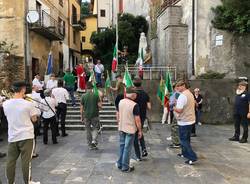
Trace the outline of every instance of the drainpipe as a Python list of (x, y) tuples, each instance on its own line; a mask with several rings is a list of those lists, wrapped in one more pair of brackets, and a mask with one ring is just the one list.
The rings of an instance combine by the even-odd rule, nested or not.
[(25, 25), (24, 31), (25, 29), (24, 33), (25, 39), (24, 45), (25, 51), (24, 50), (25, 60), (24, 58), (25, 62), (24, 64), (25, 66), (25, 80), (28, 82), (30, 82), (29, 69), (30, 63), (29, 65), (30, 61), (29, 62), (30, 58), (30, 54), (29, 49), (30, 49), (29, 42), (30, 41), (29, 38), (29, 30), (28, 23), (26, 19), (26, 16), (29, 10), (29, 1), (25, 1), (25, 5), (24, 3), (25, 8), (23, 9), (25, 9), (24, 18), (24, 27)]
[(195, 75), (195, 0), (192, 0), (192, 75)]

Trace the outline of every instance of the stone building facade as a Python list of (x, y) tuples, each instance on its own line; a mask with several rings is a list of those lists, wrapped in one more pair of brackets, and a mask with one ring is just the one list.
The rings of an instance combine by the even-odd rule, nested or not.
[[(156, 30), (156, 35), (151, 38), (151, 46), (153, 53), (153, 63), (159, 65), (167, 65), (176, 66), (178, 68), (178, 73), (183, 74), (189, 78), (193, 75), (198, 76), (209, 71), (220, 73), (224, 73), (226, 78), (235, 78), (241, 76), (250, 76), (250, 67), (249, 54), (250, 49), (249, 42), (250, 36), (248, 35), (240, 36), (234, 35), (225, 31), (214, 29), (211, 22), (214, 16), (211, 8), (221, 4), (220, 0), (207, 1), (191, 0), (175, 0), (169, 1), (165, 0), (157, 13)], [(192, 26), (192, 21), (194, 18), (194, 29)], [(166, 4), (170, 2), (173, 4)], [(168, 21), (173, 22), (169, 24)]]
[[(73, 66), (76, 62), (81, 60), (80, 49), (80, 31), (85, 27), (80, 21), (80, 5), (81, 1), (75, 0), (59, 1), (55, 0), (35, 0), (19, 1), (9, 0), (11, 1), (0, 0), (0, 40), (6, 40), (9, 44), (13, 43), (18, 47), (10, 52), (15, 56), (14, 58), (18, 57), (19, 62), (23, 64), (25, 70), (17, 72), (23, 72), (23, 79), (31, 80), (36, 73), (40, 73), (42, 76), (46, 74), (49, 52), (52, 54), (53, 62), (53, 72), (57, 74), (68, 68)], [(30, 12), (36, 12), (40, 16), (36, 22), (31, 22), (27, 19)]]

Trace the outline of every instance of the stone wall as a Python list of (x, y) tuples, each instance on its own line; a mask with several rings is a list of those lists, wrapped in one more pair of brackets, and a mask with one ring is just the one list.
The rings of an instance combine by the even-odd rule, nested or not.
[(2, 53), (0, 53), (0, 90), (5, 89), (9, 90), (11, 85), (14, 81), (21, 80), (22, 80), (25, 78), (24, 73), (24, 60), (23, 58), (11, 55), (10, 56), (6, 54)]
[(187, 71), (188, 49), (188, 30), (187, 26), (181, 23), (182, 14), (182, 10), (180, 6), (171, 6), (161, 12), (161, 13), (157, 18), (157, 38), (153, 39), (151, 42), (153, 53), (153, 64), (156, 64), (166, 66), (173, 66), (177, 67), (177, 73), (182, 76), (186, 76)]
[[(219, 80), (194, 80), (190, 81), (191, 89), (192, 90), (197, 87), (200, 88), (202, 94), (204, 98), (203, 108), (203, 112), (201, 120), (203, 123), (210, 124), (224, 124), (233, 122), (233, 110), (234, 98), (236, 86), (236, 81), (229, 79), (221, 79)], [(159, 84), (159, 80), (154, 80), (150, 81), (143, 81), (143, 86), (145, 91), (149, 93), (152, 105), (152, 110), (148, 116), (152, 122), (160, 122), (162, 115), (162, 108), (159, 101), (157, 99), (157, 89)]]
[[(245, 76), (250, 77), (250, 59), (249, 61), (250, 55), (250, 35), (246, 35), (242, 36), (234, 35), (225, 31), (220, 30), (216, 29), (212, 29), (211, 32), (211, 38), (210, 53), (209, 62), (207, 66), (207, 68), (216, 72), (222, 73), (226, 73), (226, 78), (236, 78), (240, 76)], [(223, 38), (223, 45), (219, 46), (216, 46), (215, 41), (216, 36), (217, 36), (222, 34)]]

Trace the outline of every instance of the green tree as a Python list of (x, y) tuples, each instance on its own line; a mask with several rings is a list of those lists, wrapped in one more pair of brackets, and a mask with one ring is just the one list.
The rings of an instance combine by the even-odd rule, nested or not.
[(244, 34), (245, 33), (250, 33), (250, 1), (248, 0), (222, 0), (222, 5), (217, 6), (216, 8), (212, 8), (213, 13), (214, 11), (215, 16), (213, 20), (212, 21), (214, 27), (220, 29), (227, 30), (234, 33)]
[(90, 15), (90, 3), (88, 2), (82, 2), (81, 5), (81, 17), (84, 17)]
[[(119, 19), (118, 25), (119, 29), (118, 31), (119, 35), (119, 39), (118, 48), (122, 51), (124, 46), (128, 46), (128, 51), (129, 55), (128, 57), (129, 63), (134, 63), (137, 58), (138, 54), (139, 41), (140, 35), (141, 32), (145, 32), (146, 35), (148, 31), (148, 24), (146, 20), (143, 16), (135, 16), (131, 14), (126, 13), (126, 14), (119, 15)], [(107, 29), (103, 32), (93, 33), (91, 37), (91, 41), (95, 46), (94, 51), (95, 55), (101, 59), (106, 66), (110, 68), (111, 63), (113, 58), (112, 57), (113, 48), (114, 48), (116, 40), (116, 33), (115, 28), (111, 29)]]

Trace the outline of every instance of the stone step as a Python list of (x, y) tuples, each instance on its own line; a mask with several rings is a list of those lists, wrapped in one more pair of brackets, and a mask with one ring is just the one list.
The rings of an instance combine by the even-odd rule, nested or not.
[(102, 114), (116, 114), (116, 110), (100, 110), (99, 113)]
[[(100, 122), (100, 123), (104, 125), (105, 124), (116, 124), (117, 123), (116, 119), (104, 119), (106, 120), (101, 119)], [(66, 122), (64, 123), (69, 124), (83, 124), (81, 120), (79, 119), (68, 119), (64, 121)]]
[[(70, 115), (66, 117), (66, 121), (68, 119), (80, 119), (81, 117), (81, 115), (79, 114), (72, 114), (74, 115)], [(116, 117), (116, 115), (100, 115), (100, 117), (99, 115), (100, 119), (115, 119)]]
[[(67, 125), (66, 123), (65, 128), (68, 130), (85, 130), (85, 125), (84, 124), (78, 125)], [(102, 131), (111, 130), (117, 130), (118, 128), (118, 126), (116, 125), (103, 125), (102, 127)]]

